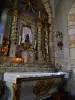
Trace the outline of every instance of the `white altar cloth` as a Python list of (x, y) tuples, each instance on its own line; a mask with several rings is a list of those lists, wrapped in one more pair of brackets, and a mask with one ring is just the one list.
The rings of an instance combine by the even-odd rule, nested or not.
[(5, 72), (4, 75), (4, 81), (14, 83), (16, 83), (16, 79), (19, 78), (28, 78), (35, 77), (33, 78), (40, 77), (44, 77), (53, 76), (57, 76), (64, 75), (64, 78), (68, 78), (69, 76), (69, 74), (65, 72), (60, 72), (54, 73), (40, 72)]

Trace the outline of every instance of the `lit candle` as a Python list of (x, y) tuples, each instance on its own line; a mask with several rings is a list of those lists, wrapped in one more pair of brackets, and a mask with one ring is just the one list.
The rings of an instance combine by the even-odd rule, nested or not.
[(3, 35), (1, 33), (1, 37), (0, 38), (1, 38), (0, 43), (2, 46), (3, 39)]
[(19, 36), (19, 46), (21, 42), (21, 36)]
[(47, 47), (47, 55), (48, 53), (48, 45)]
[(24, 59), (24, 63), (27, 63), (28, 61), (28, 52), (24, 51), (22, 53), (22, 58)]
[(34, 50), (36, 47), (36, 41), (35, 39)]
[(27, 56), (24, 56), (24, 63), (27, 63)]
[(40, 9), (39, 11), (39, 19), (40, 17)]

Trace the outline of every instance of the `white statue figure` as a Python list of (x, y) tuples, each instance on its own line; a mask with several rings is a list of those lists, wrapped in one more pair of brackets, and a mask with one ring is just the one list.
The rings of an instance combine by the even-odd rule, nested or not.
[(28, 27), (23, 27), (22, 39), (22, 43), (25, 43), (26, 41), (30, 43), (31, 45), (32, 43), (32, 33), (30, 28)]

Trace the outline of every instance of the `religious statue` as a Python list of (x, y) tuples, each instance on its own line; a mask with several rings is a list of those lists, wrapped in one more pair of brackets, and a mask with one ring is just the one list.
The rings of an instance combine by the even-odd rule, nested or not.
[(56, 34), (57, 40), (57, 45), (60, 49), (61, 50), (62, 50), (63, 44), (63, 37), (62, 32), (57, 31), (59, 32)]
[(28, 27), (23, 27), (22, 40), (23, 45), (24, 43), (24, 50), (30, 50), (31, 49), (32, 41), (32, 36), (31, 29)]
[(18, 51), (17, 53), (16, 53), (18, 57), (20, 57), (24, 59), (24, 63), (28, 63), (30, 60), (30, 56), (31, 56), (30, 52), (32, 51), (32, 35), (31, 28), (26, 25), (27, 26), (23, 26), (22, 35), (20, 36), (21, 38), (21, 40), (19, 40)]

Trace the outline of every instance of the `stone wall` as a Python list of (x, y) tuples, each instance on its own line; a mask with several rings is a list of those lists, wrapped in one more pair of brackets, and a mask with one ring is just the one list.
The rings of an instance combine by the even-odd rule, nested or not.
[[(63, 33), (63, 49), (61, 50), (58, 49), (56, 41), (55, 44), (55, 49), (56, 63), (60, 60), (61, 61), (63, 66), (63, 70), (70, 70), (71, 68), (70, 59), (69, 52), (70, 54), (69, 50), (69, 46), (68, 31), (68, 13), (71, 7), (75, 1), (75, 0), (59, 0), (59, 2), (57, 4), (55, 11), (55, 36), (58, 30), (59, 31)], [(56, 40), (56, 35), (55, 37), (55, 42)]]
[[(69, 39), (68, 26), (68, 14), (71, 8), (75, 1), (75, 0), (59, 0), (59, 2), (57, 4), (55, 11), (55, 36), (56, 34), (56, 32), (59, 31), (63, 33), (63, 49), (61, 50), (59, 50), (57, 46), (57, 42), (55, 42), (55, 53), (56, 63), (56, 65), (58, 61), (61, 61), (63, 66), (62, 68), (64, 71), (68, 71), (71, 70), (72, 72), (72, 73), (69, 79), (67, 84), (67, 88), (66, 88), (68, 92), (72, 93), (73, 95), (75, 92), (75, 70), (74, 72), (75, 68), (75, 61), (73, 58), (71, 61), (70, 55), (70, 51), (69, 47), (70, 47), (69, 43)], [(56, 36), (55, 37), (55, 41), (56, 41)]]

